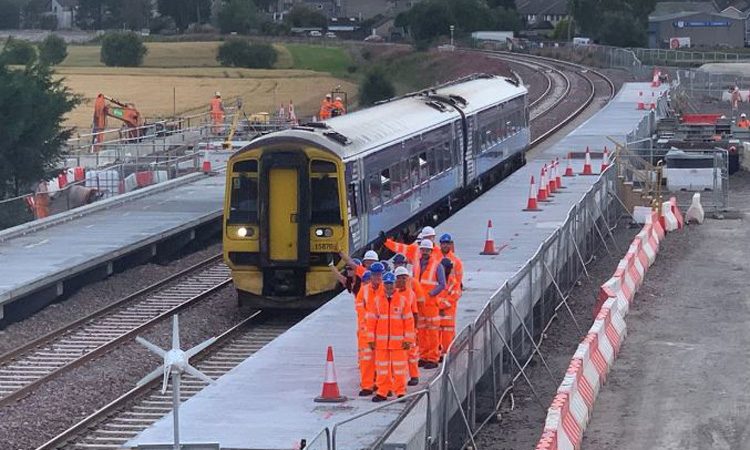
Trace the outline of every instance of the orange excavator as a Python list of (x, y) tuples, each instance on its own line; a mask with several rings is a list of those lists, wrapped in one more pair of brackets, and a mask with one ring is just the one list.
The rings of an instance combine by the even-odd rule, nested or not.
[[(143, 118), (133, 103), (125, 103), (99, 93), (96, 98), (94, 103), (93, 132), (98, 133), (106, 130), (107, 121), (107, 117), (111, 117), (120, 121), (123, 123), (124, 132), (128, 138), (133, 139), (140, 137), (141, 131), (141, 127), (144, 123)], [(104, 133), (96, 135), (95, 139), (96, 143), (101, 143), (104, 139)]]

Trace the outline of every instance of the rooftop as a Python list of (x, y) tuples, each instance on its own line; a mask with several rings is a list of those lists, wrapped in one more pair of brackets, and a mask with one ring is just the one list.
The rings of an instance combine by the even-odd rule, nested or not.
[(532, 14), (537, 15), (543, 14), (562, 15), (568, 15), (568, 0), (516, 0), (516, 7), (518, 12), (523, 15), (528, 15)]

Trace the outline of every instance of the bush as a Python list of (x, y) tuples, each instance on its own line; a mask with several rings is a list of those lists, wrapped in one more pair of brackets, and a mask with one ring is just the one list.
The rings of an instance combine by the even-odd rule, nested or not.
[(150, 34), (176, 34), (178, 30), (175, 21), (172, 17), (168, 16), (159, 16), (152, 19), (150, 25)]
[(100, 60), (107, 66), (132, 67), (140, 66), (147, 51), (140, 36), (133, 32), (111, 32), (104, 35), (101, 48)]
[(14, 39), (9, 36), (2, 51), (3, 61), (8, 64), (23, 65), (29, 65), (36, 61), (37, 55), (35, 47), (30, 43), (26, 41)]
[(67, 45), (63, 38), (54, 34), (49, 34), (39, 45), (39, 58), (41, 62), (50, 65), (55, 65), (61, 63), (67, 56)]
[(219, 47), (217, 59), (222, 66), (250, 68), (272, 68), (277, 59), (277, 54), (271, 45), (262, 43), (253, 43), (239, 39), (232, 39), (225, 42)]
[(395, 88), (385, 74), (384, 70), (380, 68), (375, 68), (364, 78), (360, 84), (359, 91), (359, 100), (362, 105), (371, 105), (377, 102), (391, 98), (395, 95)]

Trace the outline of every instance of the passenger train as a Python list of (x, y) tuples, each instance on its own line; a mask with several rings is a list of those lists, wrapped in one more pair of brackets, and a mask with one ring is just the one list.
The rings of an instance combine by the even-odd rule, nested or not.
[(369, 108), (322, 122), (312, 123), (259, 137), (232, 156), (228, 163), (224, 217), (224, 258), (231, 270), (239, 301), (260, 308), (313, 308), (330, 299), (337, 283), (328, 266), (331, 261), (341, 267), (338, 251), (359, 254), (381, 242), (384, 233), (398, 233), (407, 238), (423, 225), (435, 223), (525, 163), (524, 155), (530, 141), (527, 90), (514, 80), (492, 75), (475, 75), (438, 87), (386, 101)]

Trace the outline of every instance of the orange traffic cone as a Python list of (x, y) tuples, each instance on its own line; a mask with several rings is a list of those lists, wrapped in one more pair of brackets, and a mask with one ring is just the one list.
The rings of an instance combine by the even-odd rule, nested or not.
[(499, 254), (495, 247), (492, 229), (493, 229), (492, 221), (489, 219), (488, 223), (484, 248), (480, 255), (495, 255)]
[(641, 90), (639, 93), (639, 96), (637, 104), (637, 110), (645, 110), (645, 104), (643, 98), (643, 93)]
[(654, 110), (655, 108), (656, 110), (656, 105), (655, 94), (656, 93), (652, 92), (652, 97), (650, 105), (650, 109)]
[(547, 186), (545, 178), (545, 168), (542, 168), (541, 172), (539, 189), (537, 193), (537, 200), (540, 202), (545, 202), (549, 201), (548, 198)]
[(204, 160), (202, 164), (202, 171), (204, 174), (208, 174), (211, 173), (211, 164), (209, 160)]
[(555, 176), (556, 188), (559, 189), (564, 189), (565, 187), (563, 186), (561, 173), (560, 166), (559, 157), (557, 157), (554, 162), (555, 166)]
[(606, 146), (605, 145), (603, 153), (603, 157), (601, 165), (601, 169), (600, 172), (604, 172), (606, 168), (610, 166), (609, 152)]
[(652, 77), (652, 81), (651, 85), (654, 89), (660, 87), (660, 71), (656, 68), (654, 68)]
[(541, 211), (538, 207), (537, 200), (537, 192), (536, 187), (535, 180), (534, 176), (531, 176), (529, 196), (528, 195), (527, 208), (523, 211)]
[(589, 147), (587, 146), (585, 154), (585, 160), (583, 170), (581, 174), (584, 175), (593, 175), (591, 159)]
[(555, 176), (554, 161), (552, 161), (549, 166), (548, 177), (548, 190), (550, 194), (552, 194), (556, 192), (556, 185)]
[(345, 402), (347, 398), (341, 395), (340, 392), (337, 381), (332, 346), (328, 346), (324, 381), (321, 395), (314, 399), (315, 402), (330, 403), (336, 403)]
[(568, 153), (566, 169), (564, 175), (566, 177), (573, 177), (575, 176), (572, 168), (570, 155)]

